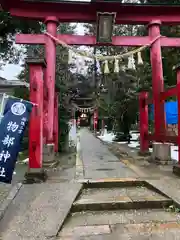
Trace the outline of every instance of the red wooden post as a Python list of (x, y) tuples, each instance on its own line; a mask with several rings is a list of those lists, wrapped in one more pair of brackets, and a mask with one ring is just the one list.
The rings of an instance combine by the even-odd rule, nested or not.
[(176, 86), (177, 90), (177, 94), (178, 110), (178, 135), (177, 139), (178, 149), (178, 164), (175, 164), (173, 167), (173, 173), (179, 176), (180, 176), (180, 65), (178, 65), (173, 68), (177, 70), (177, 84)]
[(55, 143), (54, 149), (57, 154), (58, 150), (58, 124), (59, 126), (58, 121), (58, 94), (56, 91), (55, 95), (54, 104), (54, 129), (53, 133), (54, 137), (54, 145)]
[(151, 56), (152, 76), (152, 85), (153, 93), (154, 113), (154, 122), (155, 136), (164, 135), (165, 133), (165, 119), (164, 102), (160, 101), (160, 92), (163, 92), (164, 90), (163, 70), (162, 63), (160, 36), (160, 26), (161, 22), (159, 21), (152, 21), (149, 25), (149, 36), (150, 36), (152, 40), (159, 36), (159, 37), (152, 45), (150, 50)]
[(30, 119), (29, 132), (29, 168), (31, 169), (38, 168), (42, 168), (43, 146), (43, 67), (45, 64), (43, 60), (40, 60), (28, 59), (27, 62), (29, 64), (30, 84), (30, 101), (36, 104), (33, 108)]
[[(46, 40), (45, 46), (46, 52), (46, 59), (47, 63), (46, 74), (45, 86), (47, 90), (48, 102), (48, 114), (47, 112), (48, 123), (47, 142), (49, 143), (53, 143), (53, 132), (54, 112), (54, 105), (55, 85), (55, 80), (56, 60), (56, 45), (54, 41), (49, 37), (47, 35)], [(45, 22), (47, 27), (47, 32), (54, 36), (58, 35), (57, 34), (57, 29), (58, 19), (55, 17), (48, 17)]]
[(139, 121), (140, 131), (140, 149), (142, 153), (148, 151), (149, 147), (149, 142), (146, 137), (148, 136), (148, 106), (146, 102), (148, 98), (148, 93), (146, 92), (141, 92), (139, 96), (139, 105), (140, 117)]
[(48, 131), (48, 90), (45, 83), (46, 77), (46, 68), (43, 69), (44, 76), (43, 93), (43, 143), (47, 143)]

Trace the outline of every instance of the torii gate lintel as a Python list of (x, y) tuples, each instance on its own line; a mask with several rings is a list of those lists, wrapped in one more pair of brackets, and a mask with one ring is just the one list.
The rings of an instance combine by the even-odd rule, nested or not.
[[(151, 20), (155, 19), (159, 19), (163, 24), (170, 25), (175, 25), (179, 24), (180, 20), (180, 14), (179, 16), (180, 9), (180, 5), (175, 7), (171, 5), (165, 6), (152, 5), (144, 6), (140, 4), (135, 5), (128, 4), (128, 5), (112, 2), (102, 1), (96, 4), (92, 3), (83, 2), (80, 4), (77, 2), (52, 2), (54, 3), (46, 2), (32, 2), (22, 1), (19, 5), (14, 3), (10, 0), (5, 0), (11, 2), (12, 7), (10, 8), (10, 12), (12, 16), (29, 18), (41, 21), (45, 19), (50, 16), (55, 16), (61, 22), (73, 22), (92, 23), (96, 22), (96, 17), (97, 9), (100, 9), (101, 12), (116, 12), (116, 24), (123, 24), (144, 25), (148, 24)], [(97, 4), (101, 6), (97, 8)]]
[[(115, 36), (111, 38), (113, 39), (111, 44), (104, 44), (102, 45), (120, 46), (124, 46), (135, 47), (149, 45), (150, 47), (150, 43), (153, 39), (149, 36)], [(93, 46), (97, 46), (102, 44), (97, 43), (96, 40), (96, 36), (93, 36), (85, 35), (84, 36), (80, 35), (59, 34), (57, 34), (57, 38), (62, 41), (69, 45), (78, 45)], [(16, 37), (16, 44), (38, 44), (42, 45), (46, 44), (47, 35), (46, 37), (45, 34), (35, 34), (37, 35), (31, 34), (17, 34)], [(180, 38), (170, 37), (166, 37), (162, 36), (160, 39), (160, 43), (161, 47), (179, 47), (180, 45)]]

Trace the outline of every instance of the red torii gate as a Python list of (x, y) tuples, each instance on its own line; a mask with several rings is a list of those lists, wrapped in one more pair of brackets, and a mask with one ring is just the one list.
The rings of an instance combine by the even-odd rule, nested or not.
[[(162, 136), (165, 132), (165, 123), (164, 104), (159, 100), (160, 93), (164, 91), (163, 73), (162, 66), (161, 47), (180, 47), (180, 38), (169, 38), (160, 36), (160, 24), (172, 25), (176, 25), (180, 23), (180, 6), (160, 6), (156, 5), (152, 6), (146, 6), (138, 4), (127, 5), (116, 2), (110, 2), (96, 1), (88, 3), (86, 2), (41, 2), (41, 0), (33, 1), (20, 1), (0, 0), (0, 2), (5, 9), (8, 9), (12, 16), (23, 17), (34, 19), (45, 22), (47, 28), (47, 32), (70, 45), (84, 45), (93, 46), (97, 45), (95, 36), (58, 35), (57, 34), (57, 26), (59, 22), (96, 22), (96, 15), (98, 11), (105, 12), (116, 12), (116, 24), (141, 24), (148, 25), (149, 35), (144, 37), (127, 36), (114, 36), (112, 42), (111, 46), (140, 46), (149, 45), (151, 55), (152, 75), (153, 101), (155, 108), (155, 136)], [(38, 34), (34, 35), (30, 34), (21, 34), (16, 36), (16, 43), (21, 44), (44, 44), (46, 51), (46, 59), (47, 65), (45, 81), (45, 85), (48, 90), (48, 94), (49, 98), (45, 107), (48, 112), (47, 141), (52, 143), (53, 139), (54, 98), (55, 64), (56, 52), (55, 43), (51, 38), (43, 34)], [(142, 147), (146, 145), (141, 145), (141, 151), (147, 150)], [(150, 44), (155, 38), (156, 40), (150, 46)], [(143, 126), (141, 126), (141, 132), (143, 132)]]
[[(160, 104), (159, 97), (159, 93), (164, 90), (163, 75), (162, 63), (161, 52), (161, 46), (166, 47), (172, 46), (175, 47), (180, 47), (180, 38), (174, 38), (160, 37), (160, 25), (161, 25), (160, 21), (153, 21), (148, 25), (149, 31), (149, 36), (142, 37), (128, 36), (130, 37), (119, 36), (113, 37), (112, 44), (114, 46), (142, 46), (147, 45), (151, 47), (151, 55), (152, 73), (153, 95), (154, 102), (155, 106), (155, 135), (162, 135), (165, 131), (165, 124), (164, 105)], [(55, 36), (60, 40), (64, 42), (69, 45), (81, 45), (92, 46), (97, 45), (95, 36), (91, 36), (65, 35), (59, 35)], [(16, 43), (21, 44), (46, 44), (47, 35), (41, 34), (35, 35), (29, 34), (20, 34), (16, 36)], [(157, 38), (157, 39), (151, 46), (151, 41)]]

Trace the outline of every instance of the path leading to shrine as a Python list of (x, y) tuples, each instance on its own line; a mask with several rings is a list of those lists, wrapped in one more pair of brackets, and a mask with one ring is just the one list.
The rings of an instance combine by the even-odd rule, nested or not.
[[(83, 169), (83, 172), (79, 172), (79, 176), (84, 177), (84, 181), (83, 188), (73, 204), (71, 212), (58, 236), (58, 239), (83, 239), (96, 240), (105, 239), (142, 240), (149, 239), (153, 240), (160, 239), (180, 239), (180, 224), (178, 223), (180, 219), (180, 214), (176, 212), (179, 209), (170, 209), (175, 208), (172, 199), (168, 197), (170, 188), (171, 188), (171, 196), (174, 197), (175, 188), (176, 184), (174, 179), (170, 180), (162, 179), (157, 179), (157, 172), (154, 176), (150, 171), (149, 175), (141, 173), (142, 179), (139, 175), (140, 171), (135, 172), (131, 169), (123, 163), (125, 159), (119, 159), (112, 154), (102, 142), (86, 129), (80, 130), (80, 145), (78, 157), (78, 169)], [(156, 188), (160, 185), (161, 189)]]
[(102, 144), (102, 142), (91, 134), (86, 128), (85, 128), (81, 130), (80, 135), (80, 141), (81, 155), (84, 172), (84, 177), (85, 179), (89, 179), (110, 178), (136, 178), (138, 174), (136, 174), (131, 170), (108, 150), (106, 146)]
[(138, 171), (124, 164), (125, 159), (120, 159), (114, 156), (101, 141), (94, 136), (88, 129), (81, 129), (79, 133), (76, 159), (74, 154), (65, 159), (61, 159), (61, 166), (50, 172), (48, 181), (42, 184), (22, 185), (18, 193), (8, 208), (4, 216), (0, 222), (0, 239), (7, 240), (37, 240), (42, 239), (59, 240), (57, 239), (68, 240), (73, 239), (92, 240), (121, 239), (125, 240), (134, 239), (132, 240), (180, 239), (180, 216), (179, 212), (180, 204), (180, 179), (169, 176), (163, 176), (159, 178), (151, 171), (142, 176)]

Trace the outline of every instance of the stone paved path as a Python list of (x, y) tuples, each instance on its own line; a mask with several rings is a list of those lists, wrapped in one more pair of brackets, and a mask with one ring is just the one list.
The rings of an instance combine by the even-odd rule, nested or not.
[(88, 179), (110, 178), (136, 178), (138, 174), (136, 174), (131, 170), (123, 163), (121, 163), (119, 159), (111, 153), (108, 149), (100, 140), (93, 136), (93, 134), (88, 131), (89, 130), (85, 128), (80, 130), (80, 140), (81, 156), (84, 169), (85, 178)]
[[(112, 154), (104, 144), (86, 129), (81, 129), (80, 134), (81, 163), (82, 163), (84, 172), (84, 178), (88, 180), (87, 185), (75, 201), (70, 215), (59, 234), (57, 239), (68, 240), (102, 240), (110, 240), (114, 239), (131, 240), (159, 240), (163, 239), (170, 240), (180, 240), (180, 215), (177, 211), (171, 211), (168, 206), (173, 205), (172, 200), (159, 192), (155, 190), (158, 185), (158, 180), (149, 183), (155, 187), (152, 189), (147, 186), (133, 184), (130, 187), (128, 181), (141, 181), (141, 177), (136, 171), (132, 170), (119, 159)], [(160, 181), (162, 188), (165, 187), (165, 182)], [(101, 185), (95, 186), (98, 182), (102, 182), (106, 185)], [(121, 185), (112, 186), (119, 181)], [(160, 204), (167, 201), (166, 206)], [(107, 186), (107, 182), (112, 184)], [(172, 194), (173, 189), (170, 190)]]
[(75, 176), (75, 154), (67, 154), (69, 155), (60, 158), (61, 164), (57, 167), (48, 171), (49, 177), (47, 183), (37, 184), (23, 184), (23, 185), (17, 195), (9, 206), (5, 214), (0, 222), (0, 240), (47, 240), (54, 240), (59, 229), (70, 210), (72, 204), (81, 188), (81, 184), (75, 183), (73, 180)]
[[(63, 162), (62, 166), (54, 171), (50, 171), (48, 182), (41, 184), (27, 185), (23, 185), (4, 216), (0, 223), (0, 239), (7, 240), (74, 240), (120, 240), (156, 240), (161, 239), (172, 240), (180, 240), (180, 196), (179, 192), (180, 186), (180, 180), (176, 181), (172, 179), (172, 182), (167, 179), (152, 180), (146, 185), (137, 172), (131, 169), (117, 157), (112, 154), (105, 145), (90, 132), (86, 129), (80, 129), (80, 154), (76, 160), (76, 172), (83, 169), (84, 176), (78, 179), (75, 173), (75, 164), (73, 156), (60, 160)], [(161, 185), (159, 193), (155, 188)], [(176, 199), (174, 203), (172, 199)]]

